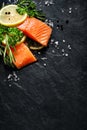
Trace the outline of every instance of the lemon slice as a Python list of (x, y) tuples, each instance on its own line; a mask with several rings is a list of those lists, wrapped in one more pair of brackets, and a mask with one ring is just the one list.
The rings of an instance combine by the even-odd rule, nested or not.
[[(24, 42), (25, 42), (26, 38), (25, 34), (20, 41), (16, 43), (16, 45), (20, 44)], [(6, 45), (6, 38), (4, 38), (4, 40), (2, 42), (3, 45)]]
[(16, 5), (6, 5), (8, 6), (4, 6), (0, 11), (0, 24), (4, 25), (5, 26), (15, 26), (22, 23), (26, 18), (27, 17), (27, 13), (26, 13), (22, 15), (19, 14), (16, 9), (19, 7)]
[(29, 48), (32, 50), (40, 50), (44, 48), (44, 46), (39, 44), (40, 43), (38, 43), (34, 41), (30, 40), (28, 43)]
[(17, 45), (22, 43), (25, 42), (26, 38), (26, 36), (22, 36), (24, 37), (18, 42), (15, 44)]
[(45, 47), (43, 46), (30, 46), (30, 49), (33, 50), (40, 50)]

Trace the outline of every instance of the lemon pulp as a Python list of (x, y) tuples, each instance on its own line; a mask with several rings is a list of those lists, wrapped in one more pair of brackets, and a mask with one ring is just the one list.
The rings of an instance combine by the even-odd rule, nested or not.
[(4, 25), (5, 26), (15, 26), (22, 23), (27, 17), (27, 13), (26, 13), (22, 15), (19, 14), (16, 9), (19, 7), (16, 5), (6, 5), (8, 6), (4, 6), (0, 11), (0, 24)]

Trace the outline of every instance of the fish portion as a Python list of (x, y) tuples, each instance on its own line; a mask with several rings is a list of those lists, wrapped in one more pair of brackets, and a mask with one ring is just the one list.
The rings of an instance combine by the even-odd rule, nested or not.
[(36, 61), (37, 61), (36, 57), (35, 57), (26, 45), (25, 43), (22, 43), (20, 44), (16, 46), (15, 45), (15, 49), (12, 49), (12, 52), (15, 59), (13, 62), (15, 66), (19, 69), (27, 65)]
[(21, 24), (17, 26), (18, 29), (22, 31), (24, 31), (22, 32), (30, 38), (44, 46), (47, 46), (48, 44), (48, 42), (50, 38), (52, 32), (52, 28), (45, 23), (41, 21), (36, 18), (32, 17), (33, 18), (27, 17), (25, 21)]

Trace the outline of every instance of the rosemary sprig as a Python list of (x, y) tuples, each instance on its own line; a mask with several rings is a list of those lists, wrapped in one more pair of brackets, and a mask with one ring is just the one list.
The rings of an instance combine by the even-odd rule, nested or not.
[[(13, 64), (13, 62), (15, 59), (12, 53), (8, 40), (9, 40), (9, 36), (7, 34), (6, 37), (6, 45), (4, 49), (3, 55), (3, 59), (5, 64), (8, 64), (8, 62), (11, 64)], [(7, 56), (8, 54), (8, 58), (7, 60)]]

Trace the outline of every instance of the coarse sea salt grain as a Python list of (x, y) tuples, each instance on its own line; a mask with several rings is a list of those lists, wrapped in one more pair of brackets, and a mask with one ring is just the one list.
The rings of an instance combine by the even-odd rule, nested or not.
[(55, 50), (52, 50), (52, 53), (55, 53)]
[(55, 45), (59, 45), (59, 42), (57, 41), (55, 41)]
[(47, 64), (46, 63), (42, 64), (46, 67)]
[(9, 88), (10, 87), (13, 85), (9, 84)]
[(43, 57), (40, 59), (44, 60), (47, 60), (47, 57)]
[(12, 74), (9, 74), (7, 78), (8, 79), (10, 79), (12, 76)]
[(38, 54), (40, 55), (41, 53), (39, 50)]
[(69, 10), (72, 10), (72, 7), (70, 7)]
[(70, 11), (69, 9), (69, 13), (72, 13), (71, 9)]
[(61, 10), (63, 14), (64, 12), (63, 8), (62, 10)]
[(65, 43), (65, 40), (63, 40), (63, 43)]
[(65, 50), (63, 49), (60, 51), (65, 52)]
[(67, 58), (68, 54), (68, 53), (66, 53), (65, 55)]

